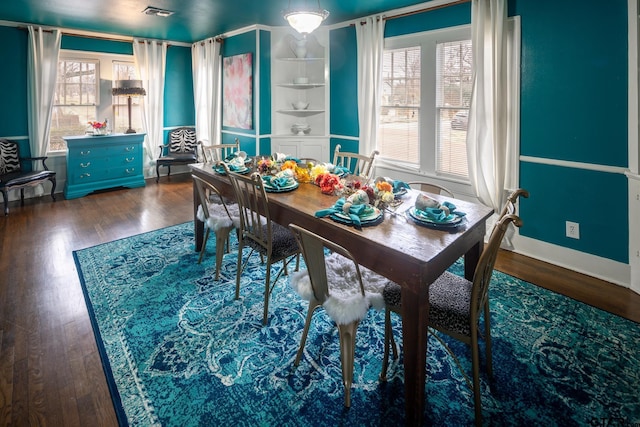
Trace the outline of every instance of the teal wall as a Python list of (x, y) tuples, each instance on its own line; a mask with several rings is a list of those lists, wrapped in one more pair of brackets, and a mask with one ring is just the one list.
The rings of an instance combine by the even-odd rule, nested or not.
[[(226, 126), (222, 126), (223, 131), (237, 132), (243, 134), (256, 135), (256, 92), (257, 84), (255, 68), (257, 61), (257, 54), (256, 31), (250, 31), (238, 35), (226, 38), (225, 39), (221, 49), (221, 54), (223, 58), (249, 53), (252, 54), (253, 83), (252, 90), (253, 102), (252, 121), (253, 125), (253, 129), (243, 129)], [(221, 139), (222, 143), (232, 142), (237, 137), (240, 141), (240, 147), (250, 155), (255, 155), (257, 150), (255, 137), (248, 137), (245, 135), (226, 134), (223, 132)], [(224, 79), (222, 83), (224, 88)], [(224, 115), (222, 118), (224, 124)]]
[[(599, 0), (584, 0), (578, 5), (572, 0), (539, 1), (535, 0), (509, 0), (509, 16), (519, 15), (521, 20), (521, 109), (520, 154), (550, 161), (566, 161), (624, 168), (628, 166), (627, 108), (627, 0), (613, 0), (604, 7)], [(627, 181), (623, 174), (547, 165), (520, 161), (520, 185), (530, 191), (532, 197), (521, 201), (521, 214), (524, 224), (519, 233), (524, 236), (628, 264), (629, 231)], [(358, 136), (357, 116), (355, 28), (350, 27), (331, 30), (331, 151), (338, 142), (346, 149), (357, 151), (357, 141), (339, 138)], [(385, 37), (393, 36), (470, 23), (470, 4), (466, 3), (386, 21)], [(565, 220), (580, 223), (580, 240), (565, 238)]]
[[(11, 82), (5, 93), (10, 103), (10, 108), (4, 108), (0, 117), (0, 137), (12, 136), (24, 138), (20, 141), (21, 154), (25, 156), (29, 155), (27, 109), (27, 70), (28, 34), (26, 30), (9, 27), (0, 26), (0, 57), (9, 58), (0, 69), (0, 78), (7, 82)], [(173, 46), (168, 47), (167, 56), (165, 86), (165, 112), (164, 127), (192, 126), (195, 124), (195, 116), (190, 47)], [(60, 48), (66, 49), (116, 54), (133, 55), (132, 43), (127, 42), (63, 35)]]

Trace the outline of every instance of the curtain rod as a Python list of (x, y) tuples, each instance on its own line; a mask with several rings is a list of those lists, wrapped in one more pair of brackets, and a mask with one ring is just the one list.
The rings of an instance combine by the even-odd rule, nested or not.
[[(428, 6), (423, 8), (411, 11), (398, 13), (398, 14), (387, 16), (382, 17), (383, 20), (390, 20), (417, 14), (448, 7), (466, 3), (473, 1), (471, 0), (456, 0), (458, 1), (453, 1), (445, 4), (441, 4), (432, 6)], [(360, 21), (360, 25), (365, 25), (367, 21)]]

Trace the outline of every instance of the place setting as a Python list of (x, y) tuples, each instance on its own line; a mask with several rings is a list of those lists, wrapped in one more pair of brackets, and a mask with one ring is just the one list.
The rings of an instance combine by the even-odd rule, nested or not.
[[(224, 159), (224, 162), (230, 171), (241, 174), (246, 174), (250, 172), (251, 168), (246, 165), (251, 163), (251, 159), (247, 157), (247, 153), (243, 151), (238, 151)], [(215, 172), (221, 175), (226, 175), (225, 169), (223, 165), (218, 163), (212, 166)]]
[(406, 211), (406, 216), (412, 220), (416, 224), (438, 229), (456, 229), (466, 222), (466, 213), (459, 211), (453, 203), (446, 201), (442, 203), (424, 194), (419, 194), (416, 199), (415, 204)]
[(274, 175), (262, 175), (262, 179), (265, 191), (276, 193), (293, 191), (298, 188), (299, 184), (295, 177), (293, 169), (284, 169)]

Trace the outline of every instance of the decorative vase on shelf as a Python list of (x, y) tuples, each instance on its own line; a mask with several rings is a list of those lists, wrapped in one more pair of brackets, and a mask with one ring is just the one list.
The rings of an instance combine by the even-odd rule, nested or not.
[(307, 54), (307, 50), (306, 45), (307, 40), (305, 39), (293, 39), (290, 43), (290, 47), (293, 52), (297, 58), (306, 58)]

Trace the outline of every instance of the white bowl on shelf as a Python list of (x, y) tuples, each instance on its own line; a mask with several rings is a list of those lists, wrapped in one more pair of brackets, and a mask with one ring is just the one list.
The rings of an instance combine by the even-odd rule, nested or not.
[(295, 123), (291, 126), (291, 130), (293, 134), (300, 135), (309, 134), (311, 129), (309, 124), (305, 123)]
[(294, 84), (308, 84), (309, 82), (309, 78), (307, 77), (297, 77), (293, 79)]
[(294, 110), (306, 110), (308, 107), (309, 106), (309, 102), (302, 101), (292, 102), (292, 106)]

